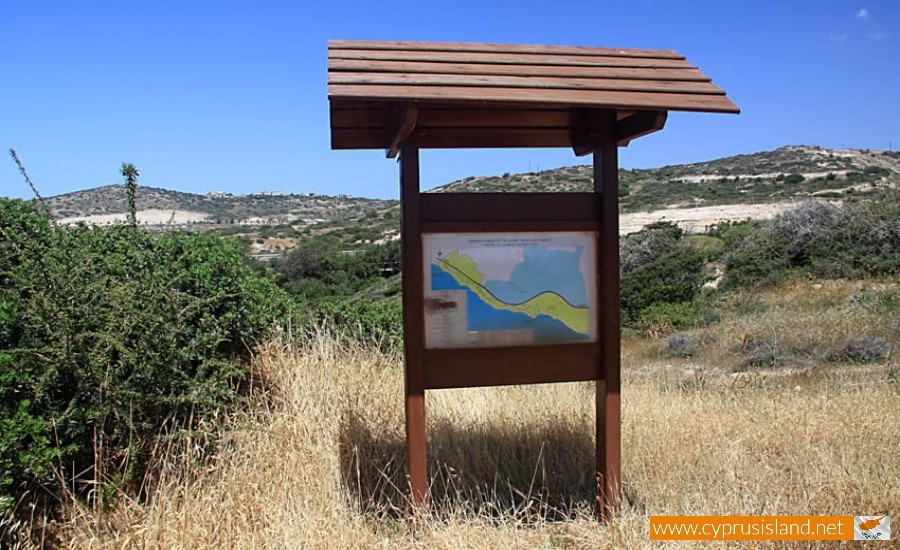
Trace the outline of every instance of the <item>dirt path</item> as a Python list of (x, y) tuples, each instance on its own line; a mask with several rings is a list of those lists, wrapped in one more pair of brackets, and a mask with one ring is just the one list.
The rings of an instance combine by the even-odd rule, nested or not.
[(645, 226), (658, 221), (672, 221), (690, 233), (702, 231), (708, 226), (723, 221), (734, 221), (748, 219), (770, 219), (776, 215), (792, 208), (795, 204), (788, 202), (767, 204), (745, 204), (710, 206), (689, 208), (674, 208), (620, 215), (620, 234), (627, 234), (639, 231)]
[[(207, 213), (176, 210), (147, 209), (136, 212), (138, 224), (143, 225), (163, 225), (171, 223), (177, 224), (194, 223), (204, 220), (209, 217)], [(90, 225), (109, 225), (113, 223), (126, 221), (127, 215), (123, 213), (113, 214), (92, 215), (79, 217), (62, 218), (57, 221), (61, 224), (72, 224), (84, 222)]]
[[(789, 202), (768, 204), (747, 204), (725, 205), (685, 208), (670, 208), (651, 211), (625, 214), (620, 216), (620, 234), (627, 234), (639, 231), (645, 226), (658, 221), (672, 221), (690, 233), (702, 231), (708, 226), (723, 221), (750, 219), (768, 219), (791, 208), (793, 204)], [(137, 213), (138, 223), (144, 225), (164, 225), (169, 223), (180, 224), (201, 222), (209, 216), (205, 213), (176, 210), (142, 210)], [(82, 222), (95, 225), (106, 225), (118, 222), (125, 222), (126, 214), (106, 214), (89, 216), (65, 218), (58, 220), (61, 224), (70, 224)]]

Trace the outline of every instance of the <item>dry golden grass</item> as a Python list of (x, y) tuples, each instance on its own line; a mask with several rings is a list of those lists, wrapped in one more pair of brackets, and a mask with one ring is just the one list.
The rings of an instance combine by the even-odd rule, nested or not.
[[(827, 359), (829, 354), (840, 349), (849, 338), (876, 337), (892, 345), (894, 362), (900, 353), (900, 286), (895, 282), (828, 280), (809, 280), (801, 278), (763, 291), (743, 291), (730, 293), (719, 308), (725, 312), (721, 321), (707, 328), (689, 331), (687, 335), (699, 343), (698, 353), (686, 360), (664, 358), (664, 340), (631, 339), (627, 341), (624, 350), (626, 361), (630, 356), (633, 375), (642, 372), (656, 379), (661, 371), (677, 370), (679, 375), (702, 373), (722, 374), (744, 369), (755, 371), (757, 366), (778, 377), (786, 372), (808, 371), (832, 366)], [(759, 365), (741, 366), (755, 356)], [(829, 374), (834, 378), (845, 370), (842, 366)]]
[[(803, 515), (893, 514), (900, 512), (900, 487), (897, 474), (900, 434), (893, 425), (900, 416), (900, 391), (888, 364), (860, 367), (838, 366), (782, 375), (759, 373), (729, 374), (726, 369), (708, 369), (685, 375), (685, 363), (646, 360), (651, 344), (626, 341), (623, 395), (623, 479), (626, 501), (622, 514), (608, 525), (598, 525), (592, 517), (593, 384), (572, 384), (438, 391), (427, 394), (430, 469), (433, 504), (431, 514), (411, 521), (404, 516), (404, 458), (402, 369), (399, 354), (382, 354), (326, 332), (305, 343), (286, 337), (273, 340), (254, 360), (253, 370), (271, 382), (266, 407), (234, 418), (219, 455), (200, 461), (171, 460), (148, 504), (126, 501), (104, 513), (73, 504), (59, 534), (73, 548), (635, 548), (649, 546), (648, 515), (790, 514)], [(834, 307), (844, 307), (844, 295), (835, 290)], [(719, 329), (738, 335), (727, 318)], [(722, 352), (714, 348), (706, 361)]]

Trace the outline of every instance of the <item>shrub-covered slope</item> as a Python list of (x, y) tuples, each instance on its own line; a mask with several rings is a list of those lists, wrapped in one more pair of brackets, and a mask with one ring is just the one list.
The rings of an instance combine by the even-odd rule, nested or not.
[(106, 490), (132, 487), (146, 473), (148, 455), (164, 438), (190, 434), (203, 446), (215, 416), (234, 406), (250, 379), (242, 363), (277, 319), (286, 318), (290, 305), (285, 293), (249, 268), (241, 250), (216, 236), (173, 232), (158, 235), (127, 225), (106, 228), (56, 226), (31, 203), (4, 199), (0, 201), (0, 513), (12, 507), (27, 513), (27, 503), (58, 496), (61, 488), (102, 500)]

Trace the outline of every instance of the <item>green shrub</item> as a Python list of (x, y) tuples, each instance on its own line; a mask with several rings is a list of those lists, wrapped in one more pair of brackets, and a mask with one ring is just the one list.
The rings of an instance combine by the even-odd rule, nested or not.
[(663, 349), (663, 353), (665, 357), (672, 358), (676, 357), (681, 358), (690, 357), (694, 356), (697, 352), (699, 345), (698, 339), (694, 336), (686, 333), (676, 333), (668, 337), (665, 342)]
[(686, 238), (685, 242), (695, 250), (701, 254), (706, 261), (712, 261), (721, 257), (724, 253), (726, 249), (725, 242), (722, 238), (704, 235), (695, 235)]
[(703, 260), (699, 253), (689, 248), (681, 248), (649, 264), (642, 266), (623, 276), (621, 286), (622, 308), (626, 315), (640, 311), (656, 303), (676, 303), (693, 301), (698, 295), (703, 279)]
[(676, 248), (679, 240), (683, 238), (684, 234), (683, 230), (673, 223), (669, 222), (656, 222), (645, 227), (642, 231), (625, 236), (621, 241), (620, 248), (620, 268), (623, 275), (627, 274), (641, 266), (651, 263), (668, 254), (672, 253)]
[(282, 259), (274, 264), (283, 287), (296, 296), (314, 305), (321, 302), (348, 298), (359, 291), (384, 277), (392, 275), (399, 270), (400, 256), (400, 245), (396, 241), (381, 245), (372, 244), (348, 250), (346, 245), (335, 239), (322, 238), (302, 242)]
[(743, 372), (752, 369), (756, 369), (773, 367), (784, 364), (786, 357), (784, 352), (779, 345), (778, 338), (771, 335), (760, 335), (752, 334), (745, 335), (739, 347), (733, 350), (740, 353), (745, 357), (732, 369), (736, 372)]
[(726, 257), (726, 286), (758, 286), (781, 280), (792, 270), (803, 270), (816, 276), (827, 278), (857, 278), (886, 275), (896, 277), (900, 272), (900, 192), (893, 190), (885, 193), (882, 200), (861, 201), (840, 207), (825, 202), (809, 202), (759, 225), (759, 229), (745, 234)]
[(126, 489), (142, 479), (150, 451), (164, 432), (174, 435), (199, 429), (238, 400), (249, 379), (241, 362), (277, 319), (290, 314), (288, 296), (248, 266), (239, 247), (210, 234), (152, 233), (126, 225), (104, 228), (56, 226), (24, 201), (0, 199), (0, 435), (0, 501), (10, 503), (57, 491), (61, 483), (83, 493), (109, 482)]
[[(694, 247), (685, 243), (682, 229), (669, 222), (659, 222), (623, 239), (621, 249), (621, 303), (623, 324), (646, 331), (657, 322), (673, 328), (685, 328), (693, 323), (700, 309), (696, 305), (686, 306), (677, 304), (693, 304), (698, 297), (704, 278), (705, 257)], [(691, 316), (690, 321), (686, 321), (687, 316)]]
[(869, 166), (864, 169), (864, 173), (868, 175), (879, 177), (886, 177), (890, 175), (891, 171), (883, 167), (877, 166)]
[(676, 330), (684, 330), (694, 326), (699, 314), (699, 305), (695, 302), (656, 302), (638, 312), (632, 324), (637, 330), (652, 336), (660, 336)]
[(374, 345), (383, 349), (390, 349), (398, 346), (402, 339), (403, 325), (402, 304), (400, 299), (388, 299), (377, 301), (330, 301), (320, 304), (315, 311), (315, 317), (319, 324), (333, 325), (346, 331), (349, 336), (360, 341)]
[(718, 238), (723, 241), (725, 250), (731, 250), (751, 233), (757, 230), (762, 222), (747, 219), (740, 221), (723, 221), (708, 227), (707, 232), (707, 236)]
[(883, 360), (889, 357), (891, 349), (891, 345), (884, 337), (871, 335), (861, 337), (849, 337), (840, 345), (835, 347), (827, 356), (828, 361), (839, 361), (861, 363), (870, 363)]

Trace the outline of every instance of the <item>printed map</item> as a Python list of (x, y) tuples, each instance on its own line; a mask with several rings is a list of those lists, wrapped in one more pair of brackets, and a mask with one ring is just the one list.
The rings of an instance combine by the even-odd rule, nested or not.
[(547, 232), (543, 233), (492, 233), (424, 234), (426, 348), (492, 347), (523, 345), (539, 345), (596, 341), (595, 319), (596, 267), (595, 235), (591, 232)]

